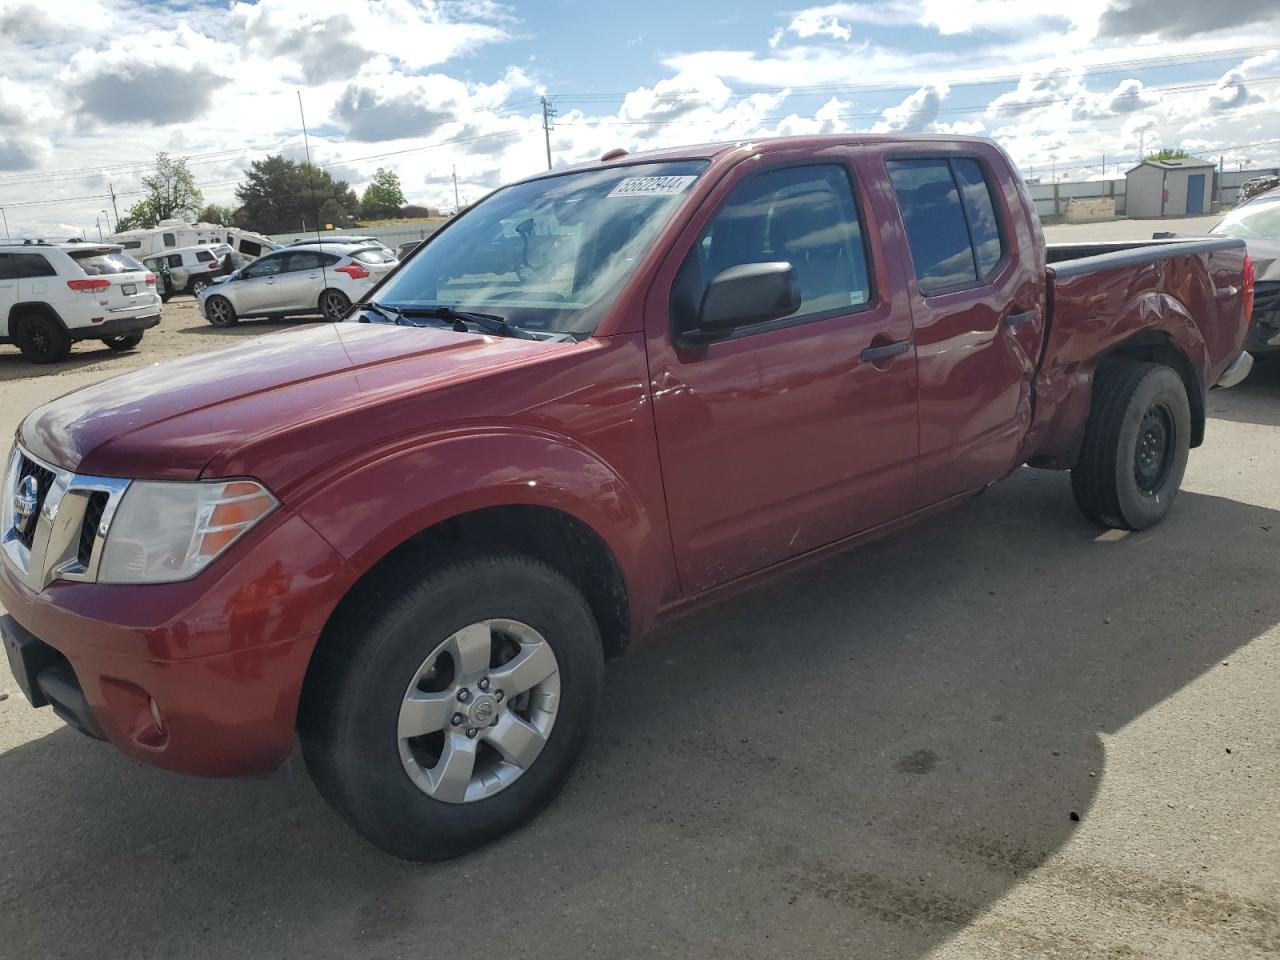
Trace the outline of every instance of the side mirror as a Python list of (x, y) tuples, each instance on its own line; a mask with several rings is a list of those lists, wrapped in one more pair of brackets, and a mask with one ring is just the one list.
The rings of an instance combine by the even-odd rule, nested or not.
[(716, 275), (706, 287), (698, 313), (696, 330), (687, 331), (686, 338), (693, 342), (704, 343), (723, 338), (737, 328), (766, 322), (785, 317), (799, 309), (801, 301), (800, 293), (795, 283), (794, 269), (789, 262), (762, 262), (743, 264), (729, 268)]

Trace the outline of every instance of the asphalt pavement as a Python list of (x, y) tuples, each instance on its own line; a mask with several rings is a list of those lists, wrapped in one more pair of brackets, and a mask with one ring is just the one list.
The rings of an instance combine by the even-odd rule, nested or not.
[[(1077, 515), (1066, 475), (1025, 469), (957, 511), (668, 626), (608, 667), (605, 703), (593, 744), (564, 794), (528, 828), (471, 856), (443, 865), (413, 866), (387, 858), (347, 830), (318, 798), (297, 757), (268, 781), (194, 781), (139, 766), (28, 707), (2, 667), (0, 671), (0, 957), (187, 958), (602, 957), (875, 958), (1275, 957), (1280, 943), (1280, 366), (1266, 365), (1240, 387), (1210, 395), (1207, 444), (1192, 454), (1184, 490), (1166, 522), (1141, 534), (1104, 533)], [(0, 430), (42, 399), (149, 359), (98, 358), (52, 375), (0, 363)], [(193, 325), (173, 302), (165, 327)]]

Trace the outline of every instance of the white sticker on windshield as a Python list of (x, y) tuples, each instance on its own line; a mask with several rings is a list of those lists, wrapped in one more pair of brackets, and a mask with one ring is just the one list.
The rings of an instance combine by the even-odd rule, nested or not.
[(640, 196), (673, 196), (681, 193), (696, 180), (696, 176), (658, 176), (625, 178), (606, 196), (610, 198)]

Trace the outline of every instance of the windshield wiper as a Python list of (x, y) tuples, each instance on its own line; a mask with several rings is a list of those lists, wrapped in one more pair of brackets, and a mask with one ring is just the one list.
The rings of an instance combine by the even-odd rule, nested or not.
[(363, 310), (375, 312), (392, 323), (403, 324), (403, 312), (398, 308), (392, 306), (371, 301), (357, 305)]
[(496, 315), (467, 311), (461, 311), (447, 305), (396, 308), (400, 317), (432, 317), (453, 322), (459, 332), (465, 331), (465, 323), (472, 323), (488, 332), (516, 338), (538, 340), (539, 338), (527, 330), (509, 323), (505, 318)]

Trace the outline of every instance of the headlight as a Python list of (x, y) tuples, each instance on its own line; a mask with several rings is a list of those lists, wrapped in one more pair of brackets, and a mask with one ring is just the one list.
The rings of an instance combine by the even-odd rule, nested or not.
[(250, 480), (208, 482), (162, 482), (136, 481), (130, 484), (111, 522), (98, 574), (99, 583), (163, 583), (191, 579), (278, 506), (278, 500), (258, 482)]

